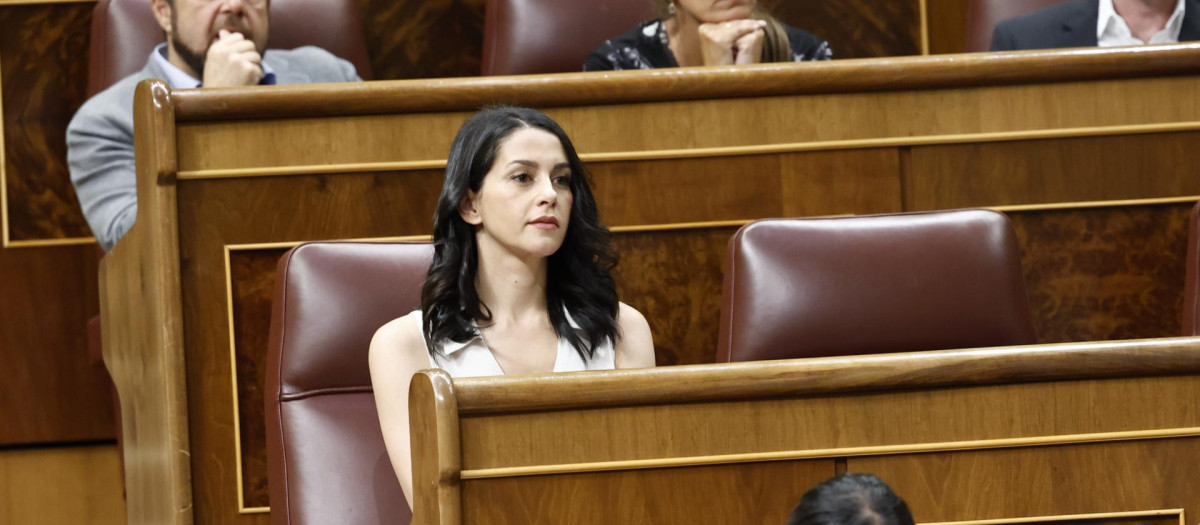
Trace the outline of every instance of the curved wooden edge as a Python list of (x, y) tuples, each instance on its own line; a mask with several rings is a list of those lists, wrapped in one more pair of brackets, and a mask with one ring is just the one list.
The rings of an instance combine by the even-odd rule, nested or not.
[(186, 525), (193, 523), (190, 444), (188, 432), (186, 378), (183, 335), (176, 194), (171, 178), (176, 170), (175, 119), (170, 90), (164, 82), (155, 80), (139, 84), (135, 97), (135, 148), (139, 207), (135, 226), (101, 261), (99, 278), (104, 361), (118, 390), (123, 424), (127, 515), (130, 523), (158, 523)]
[(173, 98), (179, 120), (228, 120), (257, 118), (341, 116), (417, 112), (470, 111), (492, 104), (552, 107), (807, 94), (825, 94), (1080, 81), (1101, 79), (1195, 74), (1200, 63), (1200, 43), (1175, 45), (970, 54), (844, 60), (819, 63), (765, 64), (749, 66), (693, 68), (452, 79), (409, 80), (337, 84), (191, 90), (178, 90)]
[(463, 415), (649, 404), (678, 401), (699, 402), (720, 400), (878, 392), (919, 388), (936, 388), (1013, 383), (1193, 374), (1200, 373), (1200, 338), (1172, 338), (1147, 340), (1023, 346), (704, 365), (558, 374), (459, 379), (453, 382), (459, 410)]
[(414, 376), (410, 385), (410, 427), (413, 459), (414, 525), (461, 525), (461, 498), (459, 474), (462, 469), (458, 408), (452, 380), (447, 372), (437, 369), (423, 370)]

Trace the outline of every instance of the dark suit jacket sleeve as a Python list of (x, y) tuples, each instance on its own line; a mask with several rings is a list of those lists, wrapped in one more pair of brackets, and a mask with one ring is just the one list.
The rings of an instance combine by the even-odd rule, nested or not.
[(1009, 51), (1016, 50), (1016, 48), (1012, 32), (1006, 21), (996, 25), (993, 35), (990, 50), (993, 51)]

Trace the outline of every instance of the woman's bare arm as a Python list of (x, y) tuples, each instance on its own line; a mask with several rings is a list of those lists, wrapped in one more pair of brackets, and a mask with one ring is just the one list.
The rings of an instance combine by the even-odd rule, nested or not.
[(420, 371), (431, 367), (418, 316), (414, 313), (397, 319), (380, 328), (373, 337), (369, 353), (369, 364), (376, 405), (386, 448), (392, 465), (411, 508), (413, 500), (412, 466), (409, 419), (409, 386), (413, 375)]
[(619, 312), (617, 321), (620, 328), (621, 336), (615, 348), (615, 368), (643, 368), (654, 367), (656, 362), (652, 335), (648, 323), (643, 315), (632, 307), (624, 303), (620, 303)]

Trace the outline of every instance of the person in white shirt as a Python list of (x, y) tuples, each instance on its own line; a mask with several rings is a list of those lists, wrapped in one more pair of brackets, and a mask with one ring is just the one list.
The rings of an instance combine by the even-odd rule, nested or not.
[(443, 368), (454, 377), (461, 377), (654, 367), (655, 355), (649, 324), (637, 310), (619, 301), (611, 271), (615, 264), (608, 230), (601, 225), (586, 171), (566, 133), (549, 117), (533, 109), (502, 107), (482, 111), (465, 122), (452, 144), (433, 225), (434, 256), (422, 290), (421, 309), (386, 324), (376, 332), (369, 349), (369, 365), (381, 428), (391, 463), (411, 507), (413, 496), (408, 409), (409, 385), (414, 374), (426, 368)]
[(998, 24), (993, 34), (991, 51), (1084, 47), (1107, 47), (1152, 44), (1164, 44), (1200, 40), (1200, 0), (1074, 0), (1036, 11)]

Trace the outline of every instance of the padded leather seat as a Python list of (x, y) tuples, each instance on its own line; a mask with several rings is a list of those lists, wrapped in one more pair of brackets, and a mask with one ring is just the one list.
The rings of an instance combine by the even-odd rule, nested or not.
[(485, 17), (482, 74), (486, 76), (575, 72), (582, 71), (585, 58), (603, 42), (628, 31), (638, 24), (654, 17), (653, 1), (649, 0), (616, 0), (594, 1), (566, 0), (488, 0)]
[(1000, 22), (1035, 11), (1039, 9), (1072, 0), (968, 0), (967, 11), (967, 37), (966, 48), (968, 52), (985, 52), (989, 50), (995, 27)]
[[(153, 14), (150, 0), (98, 0), (94, 8), (89, 49), (89, 73), (87, 93), (89, 97), (103, 90), (122, 78), (142, 70), (152, 49), (164, 41), (164, 35)], [(354, 64), (360, 77), (366, 80), (373, 78), (367, 52), (358, 6), (356, 0), (271, 0), (268, 49), (290, 49), (306, 45), (316, 45)]]
[(1186, 260), (1186, 270), (1183, 315), (1183, 336), (1200, 336), (1200, 201), (1193, 207), (1190, 224)]
[(825, 219), (783, 219), (758, 221), (741, 228), (730, 241), (724, 285), (717, 362), (832, 356), (1026, 344), (1035, 343), (1035, 333), (1028, 305), (1017, 241), (1007, 216), (985, 209)]
[(268, 465), (272, 522), (276, 524), (327, 524), (332, 523), (379, 524), (409, 523), (411, 514), (385, 448), (376, 411), (368, 364), (368, 347), (373, 334), (384, 323), (420, 308), (420, 290), (432, 257), (432, 245), (425, 243), (308, 243), (290, 250), (278, 264), (269, 345), (265, 391)]

